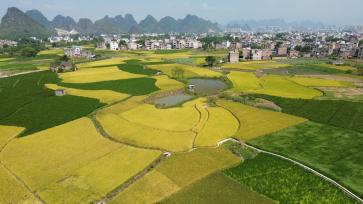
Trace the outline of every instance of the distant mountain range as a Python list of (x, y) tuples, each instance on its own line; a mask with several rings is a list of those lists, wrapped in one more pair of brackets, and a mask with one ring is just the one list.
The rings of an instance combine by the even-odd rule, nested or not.
[(229, 22), (227, 26), (225, 27), (239, 27), (245, 30), (249, 30), (247, 29), (254, 30), (259, 28), (274, 27), (279, 27), (282, 29), (288, 29), (297, 30), (304, 29), (302, 30), (309, 29), (318, 29), (326, 27), (323, 23), (314, 21), (307, 20), (301, 21), (286, 22), (285, 20), (281, 19), (266, 19), (264, 20), (243, 20), (233, 21)]
[(188, 15), (183, 19), (178, 19), (178, 20), (168, 16), (163, 18), (159, 21), (154, 18), (153, 16), (149, 15), (143, 20), (138, 23), (131, 14), (126, 14), (125, 16), (119, 15), (112, 17), (107, 16), (94, 22), (87, 18), (82, 18), (77, 22), (71, 17), (67, 16), (57, 15), (52, 21), (48, 20), (39, 10), (31, 10), (24, 12), (14, 7), (10, 7), (7, 11), (6, 15), (2, 18), (0, 26), (0, 37), (17, 38), (25, 36), (43, 37), (48, 36), (54, 33), (54, 29), (57, 28), (70, 31), (70, 30), (74, 29), (83, 34), (107, 34), (130, 33), (168, 33), (172, 32), (185, 33), (203, 33), (211, 31), (220, 31), (220, 28), (218, 24), (198, 17), (194, 15)]

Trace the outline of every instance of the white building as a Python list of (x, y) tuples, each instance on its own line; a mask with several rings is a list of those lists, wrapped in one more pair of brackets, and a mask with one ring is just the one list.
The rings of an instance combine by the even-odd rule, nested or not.
[(112, 40), (110, 43), (110, 50), (114, 50), (115, 51), (119, 49), (119, 43), (116, 41)]

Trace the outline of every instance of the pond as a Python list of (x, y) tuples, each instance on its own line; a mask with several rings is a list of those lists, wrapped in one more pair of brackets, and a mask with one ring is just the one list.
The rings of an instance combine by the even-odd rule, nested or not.
[(195, 93), (200, 94), (206, 95), (215, 94), (221, 91), (222, 91), (228, 87), (223, 81), (215, 79), (191, 79), (189, 80), (188, 81), (188, 86), (192, 86)]
[(189, 100), (194, 97), (192, 96), (184, 93), (180, 93), (180, 94), (169, 96), (164, 97), (156, 100), (154, 102), (155, 105), (161, 107), (169, 107), (174, 106), (180, 104), (185, 101)]

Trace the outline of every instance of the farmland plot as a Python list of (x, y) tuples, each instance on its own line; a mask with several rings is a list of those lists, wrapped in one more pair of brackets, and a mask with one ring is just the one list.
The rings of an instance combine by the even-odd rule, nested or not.
[(240, 127), (235, 136), (244, 141), (246, 141), (275, 132), (283, 129), (306, 121), (306, 119), (285, 114), (277, 112), (266, 110), (256, 108), (238, 103), (230, 101), (223, 100), (219, 100), (216, 104), (232, 112), (238, 119), (240, 123)]
[(240, 72), (232, 71), (228, 76), (229, 80), (231, 80), (233, 85), (233, 91), (241, 92), (251, 90), (262, 89), (261, 81), (256, 77), (254, 73), (244, 72)]
[(342, 191), (321, 178), (288, 161), (272, 156), (260, 153), (256, 158), (247, 160), (236, 167), (224, 171), (225, 174), (254, 191), (265, 195), (281, 203), (330, 203), (334, 204), (347, 203), (356, 203), (355, 201)]
[(265, 69), (278, 68), (282, 68), (290, 66), (286, 64), (277, 63), (276, 61), (251, 61), (249, 62), (242, 62), (235, 64), (225, 64), (222, 66), (223, 68), (232, 69), (251, 70)]
[(165, 74), (171, 77), (173, 77), (173, 69), (177, 68), (183, 70), (184, 70), (184, 77), (188, 78), (199, 77), (218, 77), (222, 76), (222, 74), (218, 72), (213, 71), (205, 68), (196, 67), (187, 65), (177, 64), (167, 64), (163, 65), (152, 65), (148, 66), (149, 68), (162, 71)]
[(102, 67), (104, 68), (99, 68), (83, 69), (72, 72), (63, 73), (59, 74), (60, 78), (61, 78), (63, 83), (91, 83), (116, 80), (129, 79), (145, 77), (145, 75), (134, 74), (120, 70), (116, 67)]
[(361, 195), (363, 194), (363, 176), (362, 172), (363, 166), (361, 162), (363, 158), (361, 152), (361, 148), (363, 140), (363, 134), (361, 133), (331, 126), (311, 122), (307, 122), (301, 124), (267, 136), (258, 138), (249, 142), (264, 149), (286, 155), (302, 162), (328, 175), (338, 181), (345, 186), (357, 192)]
[(313, 87), (348, 87), (352, 86), (352, 84), (348, 82), (336, 81), (337, 80), (321, 79), (316, 78), (300, 77), (297, 76), (289, 78), (289, 80), (294, 81), (294, 82), (304, 86)]
[(25, 130), (25, 128), (13, 126), (6, 126), (0, 125), (0, 150), (12, 139), (19, 135), (19, 134)]
[[(12, 171), (28, 184), (32, 190), (38, 191), (42, 198), (51, 203), (88, 203), (105, 195), (143, 169), (153, 161), (160, 155), (159, 151), (142, 150), (108, 141), (98, 134), (90, 119), (84, 118), (44, 131), (35, 134), (28, 137), (12, 140), (0, 155), (0, 159), (4, 165)], [(29, 165), (22, 165), (27, 162)]]
[(199, 149), (191, 152), (174, 154), (169, 158), (156, 167), (153, 171), (132, 185), (116, 197), (111, 203), (115, 204), (130, 203), (155, 203), (164, 199), (180, 189), (193, 183), (213, 173), (231, 166), (237, 164), (240, 160), (228, 151), (222, 148), (211, 149)]

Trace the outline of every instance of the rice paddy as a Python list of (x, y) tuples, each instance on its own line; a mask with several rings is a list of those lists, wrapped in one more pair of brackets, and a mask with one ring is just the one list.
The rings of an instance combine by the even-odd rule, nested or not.
[[(230, 138), (248, 142), (304, 162), (361, 194), (360, 149), (361, 126), (359, 114), (363, 111), (359, 103), (337, 102), (310, 100), (324, 95), (315, 88), (354, 88), (356, 82), (329, 77), (352, 77), (348, 74), (338, 75), (354, 70), (349, 67), (338, 67), (312, 63), (303, 67), (299, 64), (293, 67), (282, 61), (252, 61), (235, 64), (224, 64), (219, 71), (203, 67), (206, 56), (224, 57), (225, 51), (111, 51), (95, 50), (102, 60), (93, 61), (76, 59), (77, 71), (62, 73), (41, 72), (0, 79), (0, 106), (0, 142), (0, 203), (38, 203), (42, 200), (47, 203), (94, 203), (104, 198), (111, 203), (214, 203), (311, 203), (328, 201), (332, 203), (352, 203), (344, 193), (295, 166), (260, 156), (250, 159), (224, 147), (217, 147), (220, 141)], [(65, 52), (61, 49), (51, 49), (40, 52), (38, 56), (31, 59), (0, 58), (0, 70), (18, 70), (48, 69), (50, 63)], [(219, 94), (225, 92), (232, 96), (264, 94), (262, 98), (276, 100), (284, 112), (294, 114), (298, 116), (257, 108), (230, 101), (220, 99)], [(219, 78), (224, 87), (212, 92), (203, 91), (194, 93), (187, 92), (186, 86), (204, 78)], [(153, 105), (155, 98), (172, 95), (176, 93), (190, 96), (186, 100), (169, 107)], [(330, 78), (315, 78), (307, 75), (291, 76), (295, 73), (323, 73)], [(265, 69), (278, 70), (288, 70), (288, 75), (266, 74)], [(54, 90), (65, 89), (66, 96), (55, 97)], [(346, 128), (345, 129), (309, 122), (308, 119)], [(176, 70), (182, 72), (182, 76), (176, 76)]]
[[(143, 150), (111, 142), (105, 139), (97, 132), (90, 119), (84, 118), (23, 138), (17, 139), (10, 142), (0, 155), (0, 159), (4, 165), (26, 182), (33, 189), (40, 193), (41, 197), (48, 202), (55, 203), (72, 203), (89, 202), (100, 198), (118, 186), (143, 169), (160, 155), (160, 151)], [(21, 164), (27, 163), (26, 168)]]
[(250, 61), (248, 62), (242, 62), (234, 64), (225, 64), (224, 63), (223, 68), (229, 69), (233, 69), (250, 70), (266, 69), (277, 68), (282, 68), (290, 66), (287, 64), (282, 64), (275, 61)]
[(206, 68), (197, 67), (188, 65), (176, 64), (166, 64), (162, 65), (149, 65), (148, 67), (151, 69), (158, 70), (162, 72), (170, 77), (175, 77), (173, 73), (173, 70), (178, 69), (180, 69), (184, 71), (184, 77), (188, 78), (199, 77), (208, 77), (212, 78), (214, 77), (218, 77), (222, 76), (222, 74), (218, 72), (213, 71)]
[(160, 201), (174, 193), (180, 189), (193, 183), (213, 173), (237, 164), (240, 160), (228, 151), (222, 148), (215, 149), (199, 149), (191, 152), (174, 154), (169, 158), (167, 159), (146, 176), (130, 186), (130, 187), (117, 196), (111, 203), (117, 204), (134, 202), (139, 203), (155, 203)]
[(281, 130), (307, 121), (306, 119), (282, 113), (266, 110), (256, 108), (238, 103), (230, 101), (223, 100), (219, 100), (216, 104), (230, 111), (238, 118), (240, 125), (238, 132), (233, 136), (235, 136), (243, 141), (246, 141), (279, 131)]

